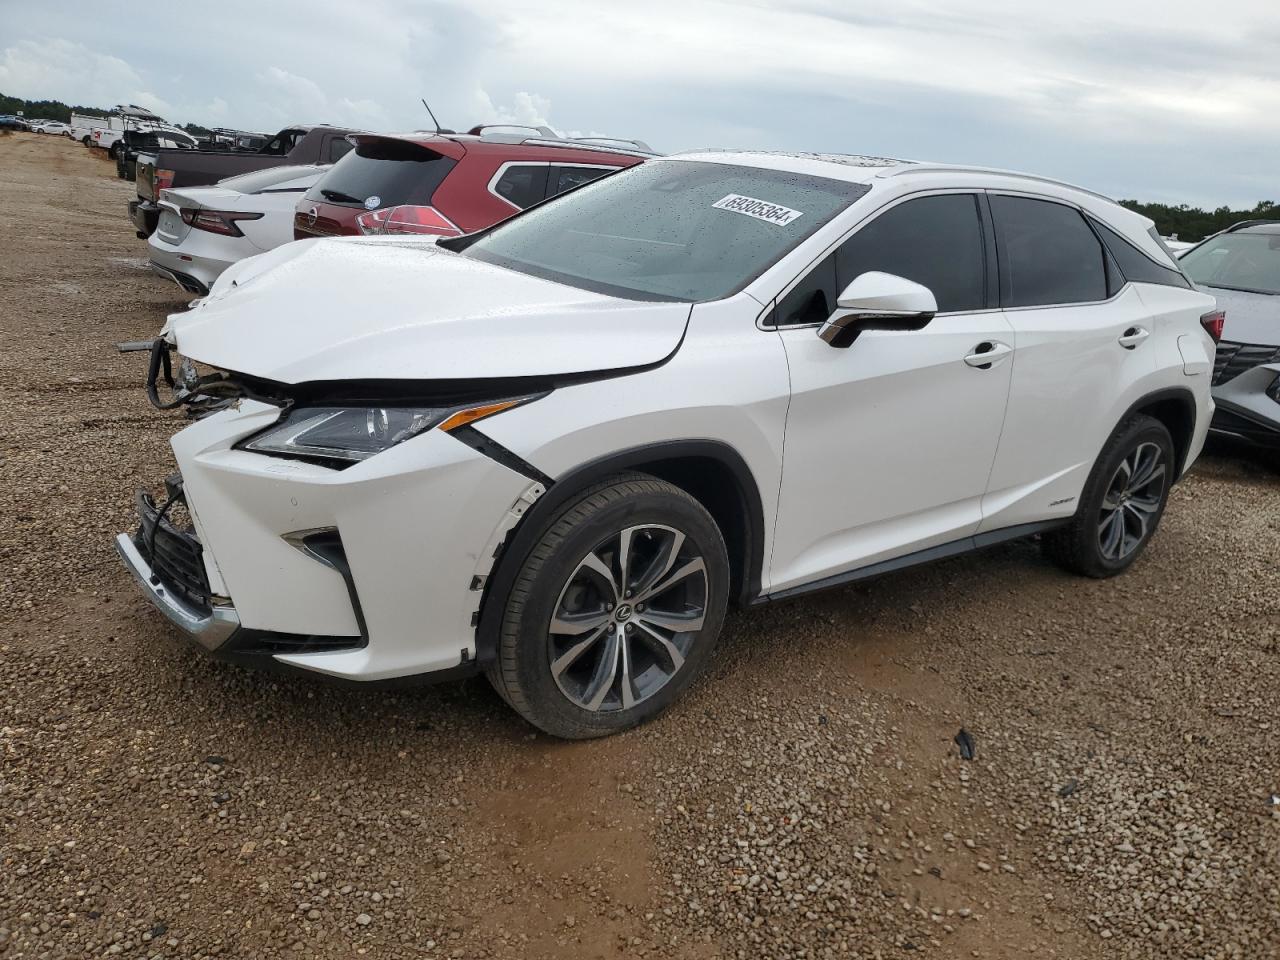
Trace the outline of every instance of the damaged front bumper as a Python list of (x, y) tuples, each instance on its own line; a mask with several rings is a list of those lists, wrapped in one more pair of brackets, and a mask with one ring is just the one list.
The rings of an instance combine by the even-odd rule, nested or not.
[(116, 537), (116, 548), (127, 568), (152, 604), (163, 613), (168, 620), (203, 647), (212, 652), (223, 646), (240, 627), (240, 621), (234, 609), (228, 606), (218, 606), (205, 611), (189, 604), (167, 588), (141, 553), (132, 537), (122, 533)]
[(177, 627), (207, 650), (214, 651), (223, 646), (240, 627), (240, 619), (228, 599), (213, 594), (204, 564), (203, 546), (194, 532), (180, 529), (166, 516), (173, 506), (183, 503), (185, 496), (181, 476), (175, 473), (165, 481), (167, 499), (161, 507), (145, 491), (138, 491), (134, 500), (139, 523), (135, 535), (121, 534), (116, 537), (116, 548), (126, 566), (149, 600)]

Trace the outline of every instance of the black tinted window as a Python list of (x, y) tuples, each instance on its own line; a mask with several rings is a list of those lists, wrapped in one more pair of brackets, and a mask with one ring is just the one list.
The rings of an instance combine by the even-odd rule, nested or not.
[(558, 195), (613, 171), (612, 168), (608, 169), (588, 167), (561, 167), (555, 168), (555, 179), (551, 195)]
[(1124, 278), (1129, 281), (1151, 283), (1189, 288), (1189, 283), (1182, 273), (1171, 266), (1165, 266), (1156, 262), (1118, 233), (1098, 220), (1093, 220), (1094, 226), (1103, 239)]
[(984, 241), (976, 196), (969, 194), (926, 196), (894, 206), (858, 231), (838, 249), (836, 257), (837, 285), (841, 290), (863, 273), (877, 271), (893, 274), (926, 286), (934, 293), (940, 313), (986, 308)]
[(340, 159), (353, 149), (354, 145), (349, 141), (345, 139), (336, 139), (330, 142), (329, 149), (329, 162), (335, 162)]
[(1101, 301), (1108, 297), (1106, 262), (1102, 246), (1079, 212), (1062, 204), (1027, 198), (994, 195), (990, 198), (1001, 259), (1002, 303), (1008, 307), (1049, 305)]
[(548, 169), (546, 165), (517, 164), (506, 167), (494, 185), (494, 190), (499, 196), (522, 209), (541, 201), (545, 197)]
[(371, 209), (407, 204), (428, 205), (435, 190), (454, 165), (455, 161), (418, 145), (398, 140), (375, 140), (361, 144), (341, 158), (307, 194), (307, 199), (349, 206), (366, 206)]
[(779, 301), (774, 322), (779, 325), (818, 324), (825, 322), (834, 311), (837, 295), (836, 257), (833, 253), (815, 267), (789, 292)]

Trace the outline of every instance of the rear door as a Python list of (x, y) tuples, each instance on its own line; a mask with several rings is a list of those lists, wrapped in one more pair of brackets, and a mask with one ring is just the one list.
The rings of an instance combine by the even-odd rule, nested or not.
[[(779, 298), (774, 316), (787, 352), (792, 392), (786, 427), (783, 475), (771, 567), (772, 587), (778, 591), (839, 576), (858, 568), (963, 540), (979, 528), (983, 497), (1000, 436), (1009, 388), (1012, 331), (996, 304), (993, 244), (977, 192), (951, 192), (909, 197), (877, 215)], [(817, 326), (835, 310), (838, 292), (868, 270), (887, 272), (924, 284), (934, 292), (940, 312), (924, 329), (912, 332), (868, 331), (846, 349), (833, 348), (817, 336)], [(991, 353), (990, 363), (973, 362), (977, 353)]]
[(1087, 475), (1112, 428), (1124, 390), (1155, 370), (1153, 322), (1133, 284), (1124, 284), (1100, 239), (1078, 208), (1058, 200), (1022, 194), (989, 192), (1001, 270), (1001, 303), (1016, 339), (1008, 413), (984, 506), (983, 531), (1071, 515)]

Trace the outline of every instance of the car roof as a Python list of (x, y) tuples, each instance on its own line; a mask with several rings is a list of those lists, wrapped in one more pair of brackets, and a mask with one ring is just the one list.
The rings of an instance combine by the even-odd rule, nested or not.
[(527, 149), (546, 150), (552, 153), (563, 152), (578, 162), (586, 157), (630, 161), (650, 158), (658, 155), (644, 150), (606, 147), (597, 142), (586, 142), (555, 137), (532, 137), (425, 131), (394, 133), (364, 133), (353, 136), (363, 140), (382, 139), (400, 140), (427, 148), (445, 143), (457, 143), (468, 153), (498, 153), (509, 156), (515, 152)]
[(864, 155), (813, 152), (726, 150), (699, 150), (670, 156), (675, 159), (754, 166), (869, 184), (876, 180), (918, 174), (971, 174), (1031, 181), (1085, 194), (1112, 202), (1109, 198), (1074, 184), (1034, 174), (1000, 168)]

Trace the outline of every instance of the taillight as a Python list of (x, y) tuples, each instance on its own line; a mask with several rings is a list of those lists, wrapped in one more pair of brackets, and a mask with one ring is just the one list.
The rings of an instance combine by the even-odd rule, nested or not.
[(158, 168), (154, 170), (153, 179), (153, 187), (154, 193), (157, 198), (162, 190), (172, 187), (175, 175), (172, 170)]
[(358, 216), (355, 222), (362, 235), (408, 234), (442, 236), (459, 236), (463, 232), (435, 208), (428, 206), (403, 205), (364, 213)]
[(254, 213), (182, 208), (180, 214), (182, 220), (192, 228), (227, 236), (240, 237), (244, 235), (235, 221), (259, 219), (264, 215), (260, 212)]
[(1200, 319), (1201, 324), (1215, 342), (1220, 341), (1222, 337), (1225, 323), (1225, 311), (1221, 310), (1215, 310), (1202, 315)]

